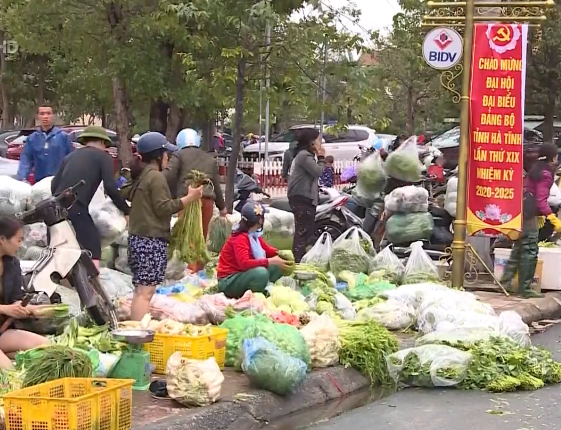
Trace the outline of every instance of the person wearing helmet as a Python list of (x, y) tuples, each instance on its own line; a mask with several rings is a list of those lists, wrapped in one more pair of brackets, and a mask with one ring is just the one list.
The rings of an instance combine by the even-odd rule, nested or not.
[(186, 191), (185, 183), (193, 170), (197, 170), (207, 175), (211, 181), (209, 185), (204, 187), (202, 203), (202, 211), (203, 233), (206, 240), (208, 233), (208, 227), (213, 215), (214, 204), (219, 210), (221, 215), (225, 216), (227, 212), (221, 186), (217, 163), (212, 155), (200, 149), (201, 142), (201, 138), (195, 130), (187, 128), (181, 131), (178, 135), (176, 140), (179, 151), (172, 156), (167, 167), (163, 172), (168, 182), (172, 195), (179, 197), (185, 195)]
[(101, 258), (101, 238), (89, 212), (89, 206), (99, 186), (103, 183), (104, 192), (109, 196), (117, 208), (127, 216), (129, 212), (129, 206), (119, 192), (115, 179), (112, 157), (106, 152), (106, 148), (112, 145), (112, 141), (104, 128), (97, 126), (88, 126), (78, 138), (79, 142), (85, 147), (70, 153), (63, 161), (51, 183), (51, 191), (54, 196), (59, 196), (62, 192), (82, 181), (86, 182), (76, 190), (77, 200), (68, 213), (68, 217), (74, 228), (76, 237), (82, 248), (90, 252), (95, 265), (99, 268), (99, 262)]
[(131, 319), (139, 321), (150, 311), (150, 301), (158, 285), (164, 281), (167, 264), (167, 247), (170, 236), (170, 224), (172, 215), (182, 210), (186, 204), (198, 200), (202, 195), (202, 187), (192, 188), (185, 185), (187, 192), (179, 199), (172, 198), (166, 179), (162, 172), (167, 166), (169, 153), (175, 152), (175, 147), (169, 143), (161, 133), (149, 132), (140, 137), (137, 144), (138, 155), (131, 164), (131, 183), (122, 188), (122, 192), (131, 203), (128, 242), (128, 263), (133, 275), (132, 281), (135, 287), (131, 308)]
[(221, 250), (217, 269), (218, 285), (219, 289), (228, 298), (241, 298), (248, 289), (254, 292), (264, 293), (269, 282), (276, 282), (282, 275), (283, 269), (287, 268), (289, 263), (280, 258), (276, 249), (267, 244), (262, 237), (264, 221), (265, 208), (259, 202), (248, 200), (241, 210), (241, 221), (234, 229)]

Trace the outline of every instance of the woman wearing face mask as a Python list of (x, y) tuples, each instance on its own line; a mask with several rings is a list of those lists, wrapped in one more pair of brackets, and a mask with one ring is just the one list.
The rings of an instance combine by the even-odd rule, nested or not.
[(131, 175), (132, 183), (122, 189), (125, 198), (131, 202), (131, 206), (129, 218), (128, 259), (129, 266), (133, 274), (132, 280), (135, 287), (131, 308), (131, 320), (140, 321), (150, 310), (150, 302), (157, 286), (163, 282), (167, 266), (167, 246), (170, 235), (170, 224), (172, 215), (183, 209), (185, 205), (201, 198), (203, 188), (189, 188), (187, 195), (179, 199), (173, 199), (165, 177), (162, 173), (168, 163), (168, 154), (175, 151), (175, 147), (167, 142), (165, 136), (156, 132), (150, 132), (141, 136), (137, 144), (137, 151), (140, 157), (133, 160), (131, 164)]
[[(33, 315), (35, 307), (30, 305), (24, 307), (20, 304), (24, 294), (22, 289), (23, 285), (23, 279), (20, 264), (16, 254), (21, 245), (23, 237), (23, 224), (18, 219), (7, 216), (0, 216), (0, 325), (10, 318), (17, 319), (26, 319)], [(49, 344), (47, 339), (34, 333), (10, 328), (0, 335), (0, 368), (13, 369), (12, 360), (17, 352), (22, 351)]]
[(236, 226), (231, 235), (221, 250), (217, 269), (218, 283), (219, 290), (229, 298), (241, 298), (247, 290), (263, 293), (269, 282), (274, 282), (282, 276), (282, 271), (287, 268), (288, 263), (279, 257), (276, 249), (267, 244), (262, 238), (265, 208), (259, 203), (248, 201), (241, 210), (241, 222)]

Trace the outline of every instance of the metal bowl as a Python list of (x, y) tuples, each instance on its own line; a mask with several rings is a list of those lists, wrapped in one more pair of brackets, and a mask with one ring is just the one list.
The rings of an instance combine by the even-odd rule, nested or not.
[(317, 274), (303, 271), (295, 271), (294, 274), (295, 278), (296, 278), (303, 281), (312, 280), (316, 279), (318, 275)]
[(131, 344), (142, 344), (152, 342), (154, 338), (155, 332), (151, 330), (133, 329), (119, 329), (111, 332), (111, 334), (115, 340), (125, 342)]

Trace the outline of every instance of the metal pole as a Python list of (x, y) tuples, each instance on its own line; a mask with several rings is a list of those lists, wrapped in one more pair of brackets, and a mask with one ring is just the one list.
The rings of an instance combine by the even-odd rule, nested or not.
[[(263, 83), (262, 79), (260, 79), (259, 100), (259, 136), (263, 135), (262, 134), (262, 97)], [(261, 154), (261, 139), (259, 139), (259, 153), (258, 151), (259, 157)]]
[(453, 258), (452, 271), (452, 286), (455, 288), (462, 288), (464, 280), (464, 273), (466, 242), (466, 205), (468, 148), (470, 136), (469, 111), (469, 101), (471, 74), (472, 46), (473, 38), (474, 10), (474, 0), (467, 0), (465, 12), (465, 31), (463, 43), (463, 70), (461, 99), (460, 136), (458, 173), (458, 187), (457, 214), (454, 223), (454, 239), (452, 245), (452, 254)]
[[(270, 70), (267, 64), (266, 66), (266, 92), (265, 119), (265, 160), (269, 159), (268, 158), (269, 135), (270, 123), (270, 99), (269, 95), (270, 81)], [(266, 38), (267, 52), (269, 53), (270, 49), (271, 39), (271, 29), (269, 24), (267, 21), (266, 28)], [(261, 141), (261, 134), (260, 139)]]
[(324, 53), (322, 73), (322, 86), (321, 90), (322, 98), (322, 102), (320, 120), (320, 135), (323, 139), (324, 126), (325, 118), (325, 113), (324, 109), (326, 98), (326, 72), (327, 54), (328, 50), (327, 45), (327, 40), (324, 44)]

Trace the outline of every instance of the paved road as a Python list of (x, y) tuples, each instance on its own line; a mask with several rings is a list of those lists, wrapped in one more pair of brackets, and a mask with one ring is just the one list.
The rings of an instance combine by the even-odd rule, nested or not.
[[(386, 430), (390, 428), (394, 430), (440, 430), (444, 429), (457, 430), (491, 429), (496, 430), (542, 430), (560, 428), (561, 422), (561, 385), (555, 385), (533, 392), (525, 392), (507, 393), (498, 395), (482, 392), (453, 390), (407, 389), (382, 400), (351, 411), (327, 422), (308, 427), (309, 430), (330, 430), (341, 429), (364, 430)], [(561, 324), (533, 338), (533, 344), (544, 346), (551, 350), (557, 360), (561, 360)]]

